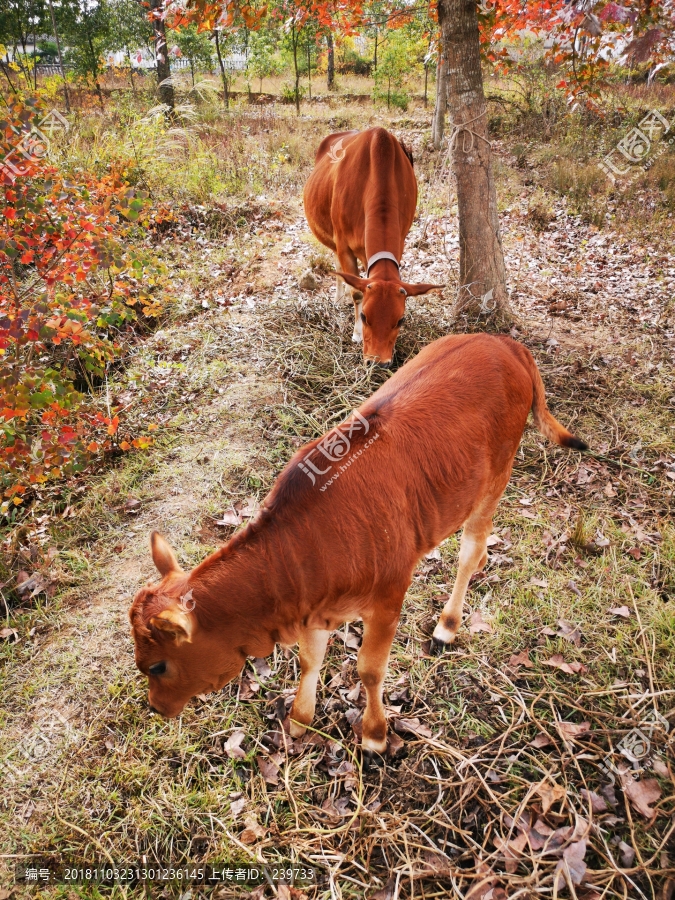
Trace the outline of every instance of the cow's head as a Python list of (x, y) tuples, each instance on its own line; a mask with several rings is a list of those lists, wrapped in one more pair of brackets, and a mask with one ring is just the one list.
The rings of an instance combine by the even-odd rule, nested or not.
[(395, 280), (364, 279), (348, 273), (336, 272), (337, 275), (350, 285), (358, 319), (355, 328), (355, 335), (359, 334), (359, 320), (363, 346), (364, 359), (387, 368), (391, 363), (395, 343), (404, 319), (406, 297), (421, 295), (433, 290), (442, 290), (441, 286), (430, 284), (410, 284)]
[(197, 694), (208, 693), (220, 689), (240, 673), (247, 655), (241, 643), (243, 635), (235, 620), (231, 628), (209, 627), (214, 612), (207, 607), (207, 599), (189, 586), (189, 574), (181, 569), (169, 544), (158, 533), (152, 532), (151, 543), (153, 560), (162, 578), (158, 583), (141, 589), (135, 597), (129, 614), (135, 646), (135, 659), (137, 666), (149, 679), (148, 703), (156, 711), (169, 718), (179, 715), (188, 701)]

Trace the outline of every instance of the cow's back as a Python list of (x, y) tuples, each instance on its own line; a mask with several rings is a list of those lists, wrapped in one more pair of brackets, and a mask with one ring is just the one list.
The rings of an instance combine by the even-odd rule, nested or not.
[(316, 155), (315, 167), (305, 185), (304, 194), (305, 212), (312, 231), (322, 243), (334, 250), (336, 232), (363, 263), (367, 238), (368, 222), (382, 223), (385, 246), (375, 248), (375, 252), (386, 249), (400, 256), (403, 249), (403, 242), (413, 220), (417, 201), (417, 187), (410, 154), (393, 135), (380, 126), (363, 132), (343, 132), (330, 135), (321, 142)]

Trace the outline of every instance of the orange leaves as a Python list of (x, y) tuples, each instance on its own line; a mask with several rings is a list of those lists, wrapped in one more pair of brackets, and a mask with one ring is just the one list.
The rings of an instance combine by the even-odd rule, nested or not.
[[(127, 167), (121, 164), (101, 176), (80, 169), (72, 181), (43, 159), (30, 161), (10, 183), (0, 180), (0, 422), (0, 491), (18, 481), (35, 484), (74, 474), (90, 463), (92, 454), (119, 452), (119, 415), (97, 418), (91, 407), (98, 401), (75, 388), (75, 371), (83, 373), (85, 385), (103, 377), (109, 364), (122, 349), (120, 334), (131, 334), (137, 307), (145, 315), (157, 315), (163, 307), (165, 274), (151, 251), (135, 240), (135, 234), (149, 216), (146, 196), (127, 185), (121, 174)], [(4, 159), (16, 143), (17, 135), (27, 131), (43, 116), (34, 103), (16, 101), (5, 110), (0, 135), (0, 154)], [(124, 435), (127, 448), (145, 449), (153, 443), (150, 436)], [(118, 204), (135, 228), (115, 211)], [(8, 500), (0, 505), (0, 516), (7, 512)]]

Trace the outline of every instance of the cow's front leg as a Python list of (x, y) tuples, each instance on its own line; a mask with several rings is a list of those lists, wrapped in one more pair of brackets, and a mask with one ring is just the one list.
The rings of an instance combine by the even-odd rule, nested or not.
[[(336, 276), (336, 284), (335, 301), (337, 304), (341, 304), (345, 289), (345, 283), (341, 277)], [(340, 262), (336, 253), (335, 255), (335, 265), (336, 269), (340, 269)]]
[(352, 337), (352, 341), (356, 343), (362, 343), (363, 339), (363, 324), (361, 318), (361, 314), (363, 297), (363, 293), (358, 290), (352, 290), (352, 296), (354, 304), (355, 314), (354, 330)]
[(290, 714), (290, 732), (293, 738), (301, 737), (306, 731), (305, 726), (310, 724), (314, 716), (316, 704), (316, 694), (318, 681), (330, 632), (326, 630), (312, 629), (302, 633), (299, 639), (299, 655), (301, 670), (301, 676), (296, 696)]
[(384, 755), (387, 745), (387, 728), (382, 698), (383, 688), (391, 647), (398, 622), (398, 611), (394, 614), (381, 611), (364, 620), (363, 642), (358, 655), (358, 674), (366, 692), (367, 702), (362, 725), (362, 747), (366, 757), (372, 757), (374, 753)]

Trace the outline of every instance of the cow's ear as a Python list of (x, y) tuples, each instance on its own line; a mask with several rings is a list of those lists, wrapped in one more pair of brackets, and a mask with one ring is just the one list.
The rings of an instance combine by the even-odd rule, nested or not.
[[(369, 280), (349, 273), (339, 272), (334, 272), (335, 275), (341, 278), (348, 284), (357, 291), (361, 293), (362, 297), (369, 284)], [(363, 299), (362, 298), (355, 298), (357, 299)]]
[(153, 560), (159, 572), (163, 577), (172, 572), (178, 572), (182, 571), (180, 567), (173, 551), (168, 543), (156, 530), (151, 536), (151, 548)]
[(177, 645), (187, 642), (191, 642), (192, 626), (192, 620), (188, 614), (178, 609), (166, 609), (158, 615), (151, 618), (149, 624), (165, 634), (175, 640)]
[(405, 289), (407, 296), (415, 296), (422, 295), (434, 290), (442, 291), (445, 286), (424, 283), (422, 284), (414, 284), (402, 283), (402, 287)]

